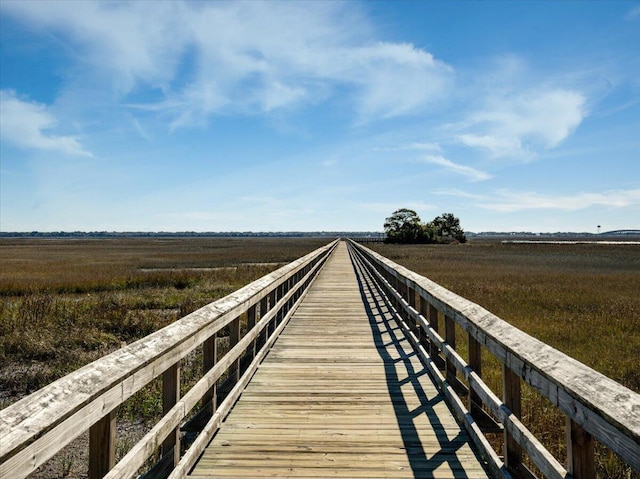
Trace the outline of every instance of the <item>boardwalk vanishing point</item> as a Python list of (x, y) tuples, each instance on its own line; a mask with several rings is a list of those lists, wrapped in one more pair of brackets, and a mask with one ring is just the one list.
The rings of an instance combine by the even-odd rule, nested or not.
[(232, 477), (315, 477), (374, 478), (383, 477), (486, 478), (487, 474), (470, 444), (469, 437), (457, 422), (413, 349), (396, 323), (382, 297), (367, 284), (357, 278), (345, 244), (341, 243), (332, 255), (226, 420), (189, 477), (196, 479)]

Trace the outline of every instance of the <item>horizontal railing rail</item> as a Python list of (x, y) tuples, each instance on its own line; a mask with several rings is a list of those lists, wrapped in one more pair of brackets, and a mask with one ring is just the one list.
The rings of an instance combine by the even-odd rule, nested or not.
[[(173, 477), (184, 477), (208, 441), (215, 432), (303, 296), (305, 292), (337, 244), (337, 240), (194, 312), (158, 331), (73, 372), (0, 411), (0, 477), (24, 478), (89, 429), (89, 478), (134, 477), (145, 461), (159, 449)], [(116, 408), (157, 377), (162, 377), (163, 416), (157, 424), (115, 465)], [(202, 347), (203, 377), (180, 399), (180, 361), (198, 347)], [(180, 445), (180, 426), (199, 403), (207, 418), (206, 425), (182, 456)], [(217, 339), (223, 329), (229, 332), (229, 351), (218, 358)], [(233, 386), (219, 405), (217, 383), (226, 375), (226, 384)], [(246, 334), (241, 338), (241, 316), (247, 320)]]
[[(530, 336), (476, 304), (354, 242), (349, 242), (350, 252), (385, 291), (397, 313), (397, 319), (436, 379), (450, 404), (495, 473), (500, 476), (506, 470), (515, 477), (531, 477), (532, 473), (523, 465), (524, 452), (546, 478), (595, 478), (594, 441), (602, 443), (634, 469), (640, 472), (640, 395), (544, 343)], [(567, 419), (567, 467), (563, 466), (521, 422), (521, 381), (525, 382), (563, 412)], [(502, 364), (502, 401), (482, 380), (482, 348), (492, 353)], [(481, 424), (495, 422), (504, 432), (504, 455), (501, 459), (493, 452), (482, 432)], [(456, 350), (456, 324), (467, 333), (468, 361), (464, 360)], [(444, 319), (445, 332), (438, 330), (438, 316)], [(467, 408), (456, 391), (467, 395)], [(483, 406), (492, 414), (487, 415)]]

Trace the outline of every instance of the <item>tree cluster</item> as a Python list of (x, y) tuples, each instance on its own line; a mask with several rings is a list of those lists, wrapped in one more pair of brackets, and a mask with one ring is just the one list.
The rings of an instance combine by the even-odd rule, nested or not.
[(386, 218), (384, 225), (385, 232), (387, 236), (385, 242), (390, 243), (417, 244), (448, 243), (462, 243), (466, 242), (466, 237), (462, 228), (461, 228), (459, 219), (451, 213), (445, 213), (424, 224), (414, 210), (402, 208), (395, 211), (390, 217)]

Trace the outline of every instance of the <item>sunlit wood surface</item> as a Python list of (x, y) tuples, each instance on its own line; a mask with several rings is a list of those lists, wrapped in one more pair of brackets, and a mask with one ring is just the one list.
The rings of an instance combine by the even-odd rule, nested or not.
[(388, 309), (380, 297), (358, 281), (345, 245), (341, 243), (200, 460), (189, 478), (257, 477), (327, 477), (362, 478), (392, 477), (479, 478), (487, 476), (471, 446), (467, 435), (457, 423), (417, 357), (390, 316)]

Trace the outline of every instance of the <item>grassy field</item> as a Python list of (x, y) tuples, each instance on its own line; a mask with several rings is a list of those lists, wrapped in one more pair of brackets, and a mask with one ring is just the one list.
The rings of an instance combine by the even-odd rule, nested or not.
[[(0, 239), (0, 409), (86, 363), (159, 328), (326, 243), (329, 239), (271, 238), (140, 238), (87, 240), (57, 239)], [(640, 393), (640, 246), (503, 244), (495, 241), (475, 240), (463, 245), (436, 246), (372, 245), (373, 249), (490, 310), (508, 322)], [(564, 418), (534, 392), (524, 388), (523, 420), (561, 461), (565, 458)], [(147, 391), (133, 397), (118, 413), (131, 421), (140, 414), (153, 419), (160, 409), (157, 393)], [(601, 478), (639, 478), (602, 449), (598, 449), (598, 473)], [(485, 356), (484, 377), (497, 393), (501, 390), (498, 363)], [(71, 477), (63, 460), (56, 477)], [(191, 358), (196, 370), (199, 360)], [(36, 477), (55, 477), (47, 473)], [(188, 366), (184, 378), (188, 382)]]
[(0, 239), (0, 408), (95, 359), (166, 325), (196, 309), (227, 294), (285, 264), (327, 243), (327, 239), (261, 238), (142, 238), (120, 239)]
[[(640, 246), (584, 244), (573, 245), (533, 244), (502, 244), (496, 241), (475, 241), (462, 245), (439, 246), (373, 245), (372, 249), (400, 264), (479, 304), (520, 329), (632, 389), (640, 393)], [(523, 421), (559, 460), (566, 461), (565, 417), (530, 388), (523, 387)], [(598, 476), (602, 478), (640, 478), (640, 474), (633, 472), (602, 447), (597, 448)], [(485, 352), (483, 368), (484, 379), (497, 393), (501, 393), (501, 376), (498, 362)], [(465, 347), (465, 335), (457, 334), (463, 351)], [(493, 442), (499, 449), (501, 438), (496, 437)]]

